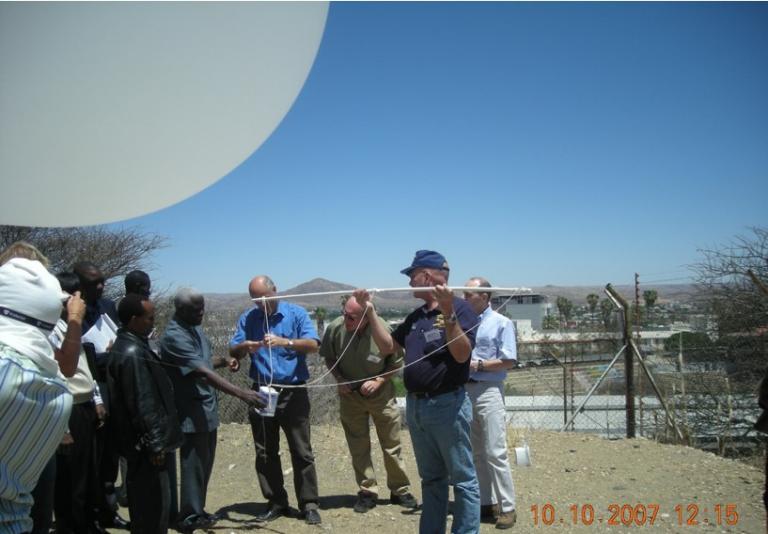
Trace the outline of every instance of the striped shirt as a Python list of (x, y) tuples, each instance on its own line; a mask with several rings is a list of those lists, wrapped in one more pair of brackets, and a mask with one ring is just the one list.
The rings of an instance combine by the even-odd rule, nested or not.
[(32, 531), (33, 524), (29, 516), (33, 501), (31, 494), (43, 469), (54, 453), (66, 430), (72, 404), (72, 397), (62, 379), (45, 376), (33, 362), (7, 345), (0, 343), (0, 532), (14, 534)]

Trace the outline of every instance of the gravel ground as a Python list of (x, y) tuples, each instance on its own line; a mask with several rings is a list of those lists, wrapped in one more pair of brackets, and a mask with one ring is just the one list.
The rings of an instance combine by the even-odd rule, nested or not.
[[(527, 439), (534, 464), (529, 467), (515, 467), (514, 474), (518, 503), (518, 522), (512, 532), (740, 532), (753, 534), (766, 531), (761, 499), (763, 473), (757, 468), (687, 447), (660, 444), (645, 440), (609, 440), (587, 435), (510, 429), (510, 448)], [(248, 425), (228, 424), (220, 428), (216, 462), (208, 496), (208, 511), (226, 515), (212, 531), (226, 533), (261, 532), (295, 533), (325, 531), (348, 533), (371, 531), (383, 533), (404, 533), (418, 531), (418, 513), (410, 514), (388, 503), (389, 494), (385, 491), (378, 506), (365, 515), (352, 512), (356, 490), (348, 452), (341, 428), (337, 425), (314, 426), (312, 440), (317, 464), (323, 525), (311, 527), (295, 517), (282, 518), (267, 524), (254, 523), (252, 516), (265, 508), (255, 475), (253, 445)], [(414, 483), (413, 493), (420, 498), (419, 480), (408, 432), (402, 434), (406, 469)], [(291, 505), (295, 504), (287, 445), (282, 441), (283, 464)], [(585, 514), (589, 518), (590, 505), (594, 511), (592, 524), (574, 524), (570, 505), (577, 505), (577, 515)], [(381, 455), (373, 432), (375, 465), (384, 486)], [(699, 507), (696, 526), (684, 524), (690, 514), (688, 507), (695, 504)], [(739, 516), (730, 526), (726, 524), (729, 503)], [(625, 505), (644, 505), (648, 516), (643, 520), (641, 506), (632, 509)], [(480, 532), (495, 532), (493, 525), (483, 524)], [(610, 524), (613, 504), (617, 506), (615, 525)], [(654, 505), (659, 505), (654, 522), (650, 524)], [(622, 524), (622, 505), (626, 522), (637, 520), (629, 526)], [(677, 505), (681, 507), (683, 525), (678, 520)], [(722, 525), (716, 526), (718, 506)]]

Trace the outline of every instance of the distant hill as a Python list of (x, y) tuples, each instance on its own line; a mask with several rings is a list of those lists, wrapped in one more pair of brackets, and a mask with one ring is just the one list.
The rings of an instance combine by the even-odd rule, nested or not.
[[(586, 296), (591, 293), (597, 294), (601, 298), (605, 297), (604, 286), (563, 286), (547, 285), (543, 286), (531, 287), (534, 292), (548, 295), (553, 303), (557, 296), (566, 297), (577, 305), (586, 305)], [(640, 290), (640, 300), (644, 290), (653, 289), (658, 292), (658, 303), (663, 303), (671, 301), (684, 302), (691, 302), (695, 294), (695, 286), (691, 284), (656, 284), (651, 286), (641, 285)], [(615, 290), (630, 302), (634, 300), (635, 294), (635, 289), (633, 285), (613, 285)]]
[[(585, 305), (587, 294), (594, 293), (603, 298), (605, 295), (603, 286), (563, 286), (548, 285), (532, 287), (533, 292), (547, 295), (553, 303), (558, 296), (564, 296), (578, 305)], [(249, 307), (253, 304), (246, 294), (234, 293), (206, 293), (206, 307), (212, 311), (235, 308), (239, 312)], [(281, 295), (295, 295), (309, 293), (340, 291), (353, 291), (355, 286), (320, 278), (317, 278), (277, 293)], [(690, 284), (659, 284), (651, 286), (641, 286), (641, 291), (647, 289), (656, 289), (660, 303), (671, 301), (690, 302), (694, 294), (694, 286)], [(374, 295), (374, 301), (379, 309), (411, 310), (423, 302), (414, 298), (408, 293), (387, 293)], [(330, 296), (300, 297), (290, 300), (305, 307), (310, 311), (319, 306), (335, 311), (341, 307), (341, 296), (337, 295)], [(617, 285), (613, 287), (630, 302), (634, 299), (634, 285)]]

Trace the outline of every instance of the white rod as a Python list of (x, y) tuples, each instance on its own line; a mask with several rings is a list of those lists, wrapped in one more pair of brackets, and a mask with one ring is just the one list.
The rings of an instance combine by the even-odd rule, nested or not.
[[(341, 290), (322, 292), (278, 295), (266, 297), (251, 298), (252, 301), (266, 301), (304, 297), (343, 295), (351, 295), (354, 289), (348, 290)], [(519, 294), (523, 295), (532, 293), (531, 288), (513, 288), (491, 287), (474, 287), (450, 286), (447, 288), (453, 291), (484, 292), (501, 292)], [(427, 286), (425, 287), (384, 288), (383, 289), (373, 288), (367, 290), (370, 294), (393, 292), (403, 292), (426, 291), (434, 289), (434, 287)], [(502, 295), (506, 297), (511, 295)]]

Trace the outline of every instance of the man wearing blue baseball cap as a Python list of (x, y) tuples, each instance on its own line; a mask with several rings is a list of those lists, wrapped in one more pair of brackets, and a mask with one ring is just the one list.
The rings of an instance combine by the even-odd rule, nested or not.
[[(423, 534), (446, 531), (449, 484), (453, 486), (455, 503), (451, 533), (477, 533), (480, 526), (480, 495), (470, 442), (471, 404), (464, 388), (470, 374), (470, 359), (479, 322), (477, 315), (465, 301), (454, 296), (448, 288), (449, 266), (444, 256), (432, 250), (418, 250), (410, 266), (400, 272), (410, 278), (410, 287), (422, 288), (413, 292), (415, 297), (424, 300), (425, 304), (413, 311), (390, 336), (384, 328), (371, 333), (391, 344), (391, 350), (405, 349), (404, 381), (408, 394), (406, 402), (406, 416), (421, 480), (423, 504), (419, 532)], [(375, 309), (366, 290), (358, 288), (353, 295), (365, 309), (372, 326), (379, 324)]]

